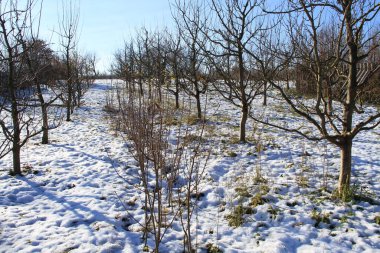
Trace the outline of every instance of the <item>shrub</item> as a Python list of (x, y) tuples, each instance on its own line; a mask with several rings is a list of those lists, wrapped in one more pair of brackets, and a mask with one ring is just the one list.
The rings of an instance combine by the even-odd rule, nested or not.
[(244, 222), (244, 220), (243, 216), (245, 213), (245, 212), (244, 208), (242, 204), (240, 204), (234, 208), (232, 212), (228, 215), (226, 217), (228, 221), (228, 225), (232, 227), (237, 227), (241, 226)]
[(235, 190), (238, 196), (242, 197), (246, 197), (247, 198), (252, 197), (252, 196), (248, 191), (247, 187), (238, 187), (236, 188), (235, 189)]
[(261, 193), (257, 193), (254, 197), (251, 198), (250, 206), (254, 207), (258, 207), (257, 206), (265, 204), (268, 201), (264, 198), (263, 197)]
[(234, 151), (229, 151), (227, 154), (227, 156), (232, 157), (237, 157), (238, 156), (237, 153), (233, 152)]
[(268, 210), (267, 210), (270, 215), (271, 219), (275, 219), (277, 217), (278, 213), (278, 209), (276, 209), (272, 206), (269, 206)]
[(379, 215), (375, 217), (374, 220), (377, 225), (380, 225), (380, 215)]
[(316, 222), (314, 226), (316, 227), (322, 222), (328, 224), (330, 224), (329, 214), (324, 213), (324, 214), (321, 213), (314, 209), (311, 214), (311, 218), (315, 220)]
[(207, 253), (222, 253), (223, 251), (217, 246), (211, 243), (207, 243), (209, 244), (206, 244)]

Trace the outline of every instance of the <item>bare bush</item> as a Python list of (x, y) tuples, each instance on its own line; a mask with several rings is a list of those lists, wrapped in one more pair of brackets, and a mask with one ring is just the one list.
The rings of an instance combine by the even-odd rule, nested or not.
[[(165, 125), (166, 119), (170, 114), (167, 96), (160, 103), (159, 94), (154, 88), (150, 98), (143, 96), (138, 92), (132, 93), (127, 92), (118, 90), (117, 95), (119, 107), (119, 118), (122, 123), (120, 128), (131, 148), (132, 153), (139, 167), (139, 176), (141, 183), (141, 189), (144, 196), (143, 205), (145, 216), (142, 226), (145, 247), (147, 247), (148, 239), (151, 233), (154, 238), (155, 252), (159, 251), (160, 244), (165, 234), (178, 217), (184, 233), (184, 248), (190, 253), (192, 249), (192, 231), (191, 227), (193, 214), (198, 198), (193, 196), (199, 196), (199, 187), (207, 161), (208, 153), (202, 151), (201, 145), (202, 141), (203, 127), (195, 132), (185, 125), (170, 126)], [(198, 136), (190, 141), (186, 136)], [(180, 122), (183, 115), (178, 115)]]

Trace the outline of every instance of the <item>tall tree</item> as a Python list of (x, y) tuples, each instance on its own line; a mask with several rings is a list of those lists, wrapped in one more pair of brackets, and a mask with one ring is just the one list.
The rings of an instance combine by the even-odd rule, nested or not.
[[(13, 161), (13, 170), (14, 174), (21, 174), (21, 158), (20, 160), (21, 149), (27, 142), (32, 137), (40, 133), (41, 129), (36, 126), (40, 125), (36, 121), (34, 106), (30, 106), (32, 102), (33, 90), (30, 86), (29, 74), (25, 71), (24, 57), (28, 49), (23, 46), (23, 38), (32, 37), (33, 29), (33, 20), (38, 20), (38, 15), (34, 16), (33, 7), (39, 6), (37, 0), (30, 0), (21, 2), (17, 1), (9, 0), (0, 2), (0, 61), (1, 71), (5, 77), (3, 80), (5, 88), (0, 99), (1, 108), (0, 109), (0, 125), (2, 132), (4, 138), (0, 147), (0, 159), (12, 151)], [(35, 13), (40, 13), (37, 9)]]
[(64, 100), (66, 107), (66, 121), (71, 121), (71, 114), (73, 113), (75, 100), (74, 98), (75, 94), (75, 89), (73, 80), (74, 76), (74, 54), (76, 50), (77, 44), (77, 32), (79, 20), (79, 7), (74, 0), (65, 1), (63, 0), (61, 2), (63, 11), (62, 12), (62, 16), (59, 17), (59, 28), (60, 44), (62, 48), (62, 60), (64, 61), (66, 73), (64, 82), (62, 84), (62, 88), (64, 92)]
[(252, 51), (253, 41), (261, 32), (266, 30), (261, 13), (260, 5), (262, 1), (257, 0), (253, 1), (245, 0), (230, 0), (222, 1), (210, 0), (211, 12), (214, 17), (213, 25), (205, 32), (211, 44), (211, 49), (206, 51), (209, 61), (222, 79), (214, 85), (218, 92), (233, 105), (241, 109), (240, 138), (240, 142), (246, 142), (246, 128), (250, 107), (255, 97), (262, 93), (261, 89), (264, 83), (254, 78), (255, 70), (255, 62), (254, 51)]
[(181, 76), (183, 77), (182, 87), (185, 92), (196, 100), (197, 116), (199, 120), (203, 119), (202, 114), (201, 95), (206, 93), (208, 85), (208, 81), (206, 77), (206, 58), (202, 51), (206, 46), (206, 37), (202, 30), (205, 30), (207, 26), (207, 19), (203, 14), (204, 5), (201, 5), (199, 1), (187, 2), (188, 1), (177, 0), (175, 3), (175, 7), (177, 11), (177, 15), (173, 15), (177, 25), (177, 28), (180, 34), (184, 44), (184, 65), (181, 72), (182, 72)]
[[(352, 1), (348, 0), (338, 1), (312, 1), (300, 0), (289, 2), (285, 9), (280, 11), (270, 11), (278, 15), (287, 14), (286, 31), (289, 35), (282, 43), (266, 43), (277, 49), (271, 51), (276, 54), (276, 68), (271, 71), (265, 71), (265, 67), (261, 65), (266, 78), (279, 92), (283, 100), (290, 105), (290, 108), (308, 122), (317, 131), (311, 131), (305, 127), (292, 128), (269, 122), (260, 122), (288, 131), (297, 133), (308, 139), (315, 140), (325, 139), (341, 149), (341, 162), (338, 189), (340, 196), (345, 199), (350, 186), (352, 163), (352, 147), (354, 138), (361, 132), (376, 128), (380, 123), (380, 111), (366, 110), (365, 104), (360, 103), (363, 92), (370, 83), (371, 78), (380, 70), (380, 65), (371, 63), (371, 53), (379, 47), (379, 41), (374, 39), (378, 34), (380, 3), (374, 0), (369, 1), (365, 0)], [(282, 68), (290, 63), (305, 71), (313, 87), (313, 99), (306, 102), (292, 96), (275, 78)], [(326, 39), (326, 32), (328, 27), (326, 23), (336, 23), (334, 31), (327, 34), (333, 38)], [(369, 116), (365, 118), (358, 115), (366, 112)], [(333, 88), (333, 95), (325, 90)], [(285, 50), (285, 45), (291, 43), (289, 49)], [(332, 50), (327, 50), (329, 46)]]

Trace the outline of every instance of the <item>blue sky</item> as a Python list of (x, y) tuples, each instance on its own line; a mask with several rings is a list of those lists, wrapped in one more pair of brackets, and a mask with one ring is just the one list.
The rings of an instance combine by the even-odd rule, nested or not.
[[(80, 6), (80, 18), (78, 31), (80, 35), (79, 40), (79, 51), (86, 52), (96, 53), (98, 60), (98, 68), (102, 71), (107, 69), (114, 52), (123, 46), (123, 41), (134, 35), (136, 30), (144, 25), (148, 28), (153, 29), (163, 27), (166, 25), (170, 27), (173, 22), (171, 16), (169, 0), (76, 0)], [(48, 0), (44, 0), (41, 18), (40, 37), (50, 42), (55, 49), (58, 42), (58, 35), (52, 31), (59, 31), (58, 18), (62, 9), (62, 0)]]

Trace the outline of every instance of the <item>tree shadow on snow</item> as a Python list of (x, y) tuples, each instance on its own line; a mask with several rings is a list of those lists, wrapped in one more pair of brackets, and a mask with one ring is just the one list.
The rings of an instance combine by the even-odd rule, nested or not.
[(100, 155), (98, 156), (87, 153), (83, 151), (79, 151), (76, 149), (72, 147), (70, 147), (65, 144), (58, 144), (52, 143), (51, 146), (54, 147), (59, 148), (63, 148), (67, 150), (69, 152), (73, 152), (71, 153), (77, 154), (78, 157), (83, 156), (85, 156), (89, 158), (90, 159), (107, 163), (113, 165), (117, 164), (117, 160), (112, 158), (108, 156), (105, 159), (104, 156), (106, 155)]
[[(82, 204), (68, 199), (64, 196), (60, 197), (51, 192), (47, 190), (43, 190), (38, 184), (24, 177), (20, 177), (19, 179), (27, 184), (34, 190), (39, 193), (39, 195), (47, 197), (49, 200), (61, 205), (62, 205), (67, 212), (71, 212), (76, 217), (64, 222), (65, 224), (60, 223), (56, 226), (73, 227), (82, 225), (86, 226), (88, 231), (92, 236), (96, 237), (95, 233), (96, 228), (90, 226), (95, 222), (105, 222), (115, 228), (116, 231), (122, 235), (124, 235), (124, 238), (120, 238), (119, 242), (123, 241), (124, 245), (122, 248), (128, 246), (130, 247), (133, 246), (125, 243), (129, 241), (134, 242), (138, 241), (140, 237), (138, 234), (127, 232), (117, 220), (107, 216), (103, 213), (92, 209)], [(122, 249), (118, 252), (122, 252)], [(137, 253), (137, 248), (135, 249)]]

